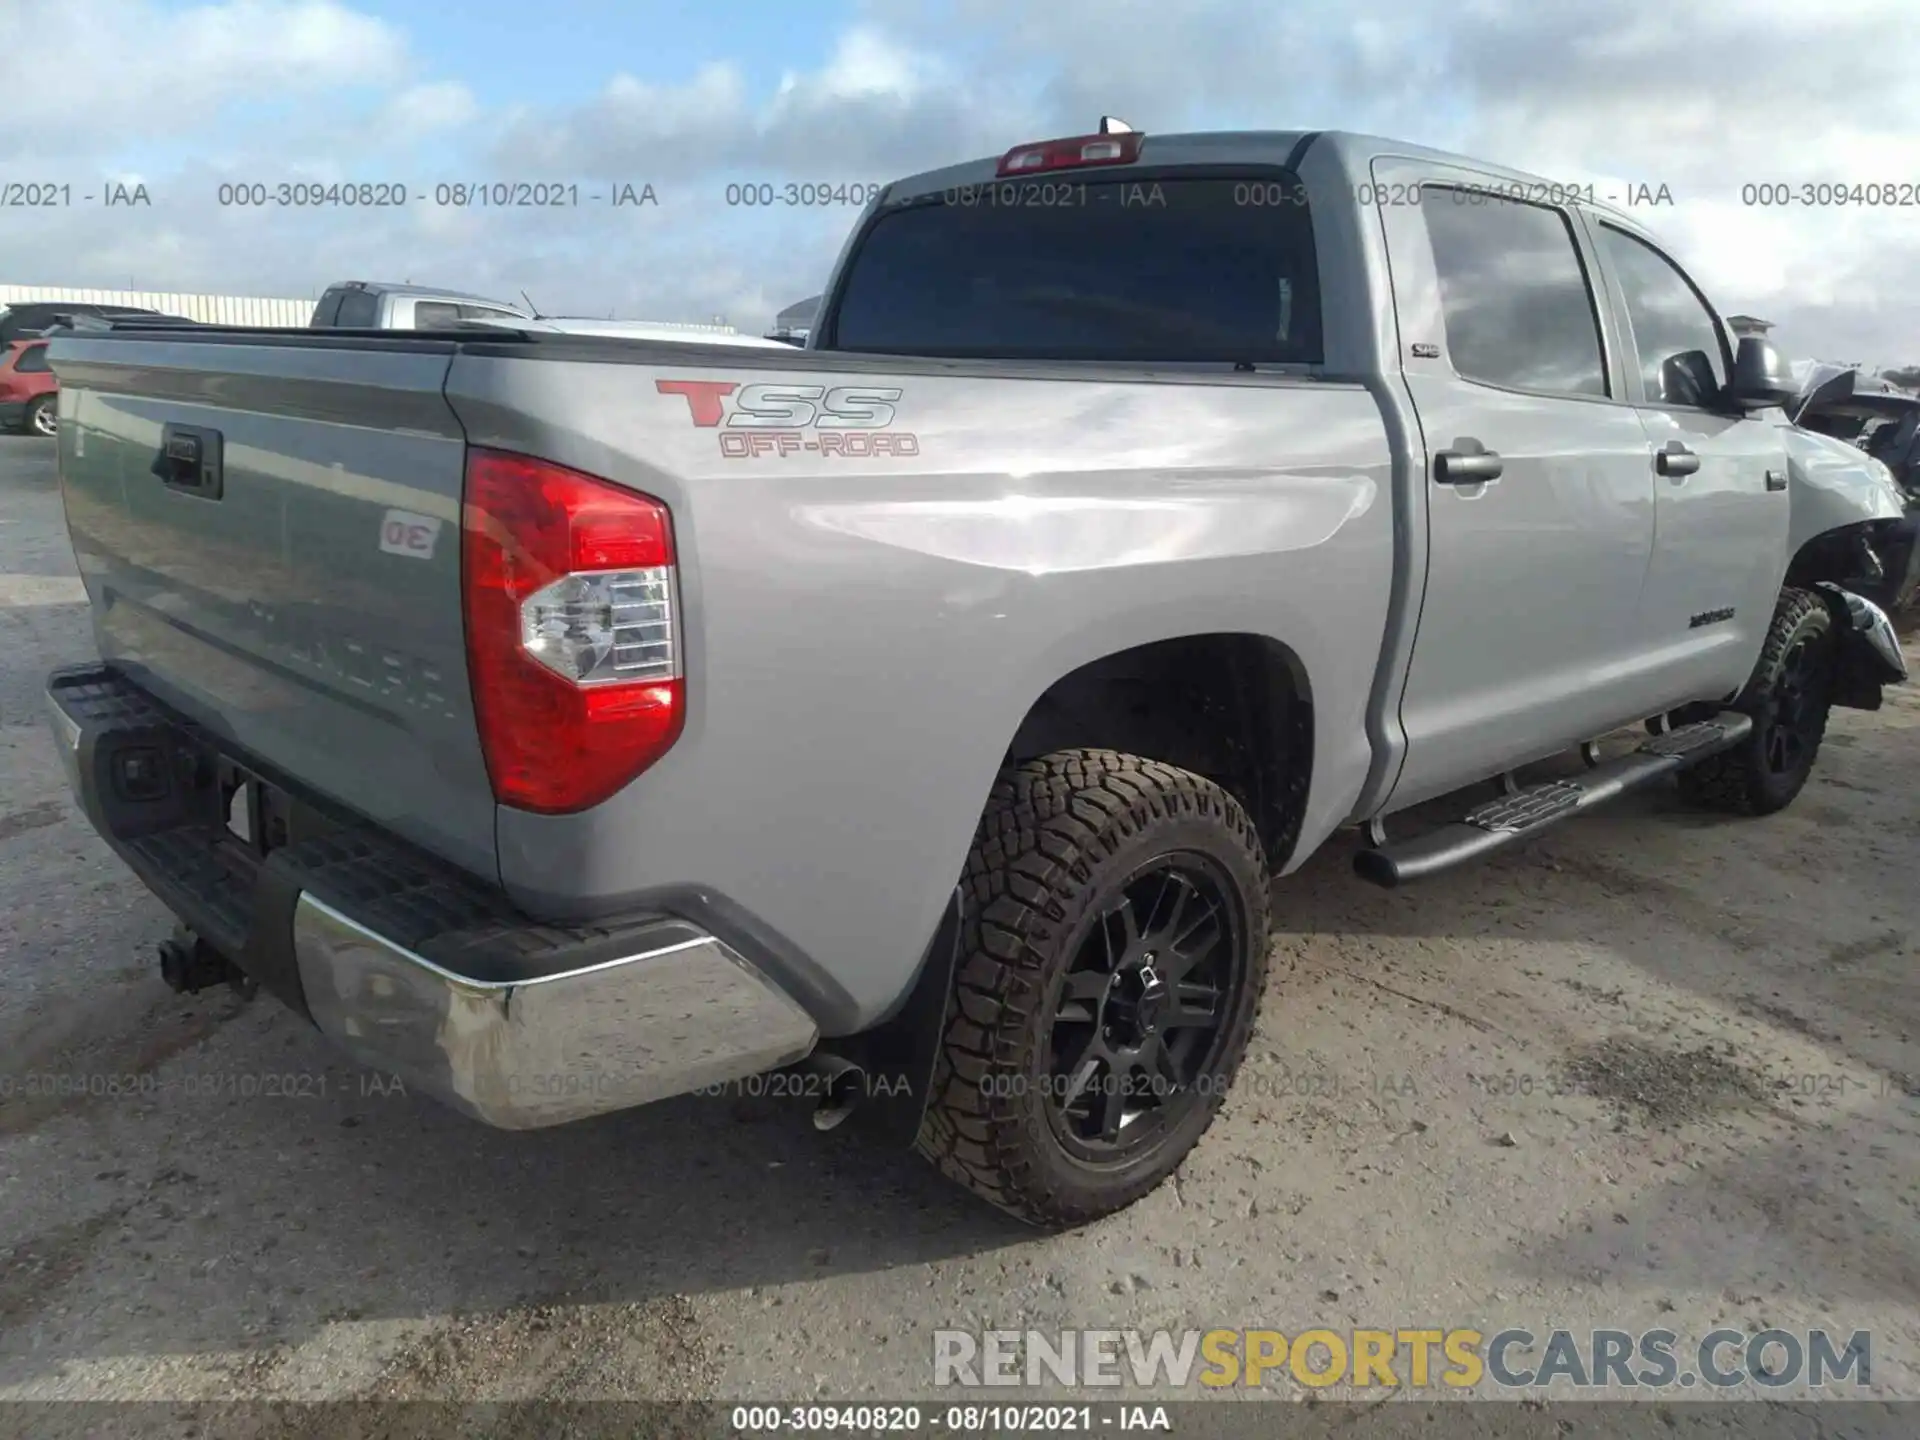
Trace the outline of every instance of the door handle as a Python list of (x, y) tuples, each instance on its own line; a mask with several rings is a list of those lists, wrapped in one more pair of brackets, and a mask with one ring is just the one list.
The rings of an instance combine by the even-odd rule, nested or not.
[(1455, 485), (1475, 484), (1498, 479), (1503, 472), (1504, 462), (1497, 453), (1490, 451), (1468, 452), (1450, 449), (1436, 452), (1434, 456), (1434, 477), (1437, 483)]
[(1700, 467), (1700, 457), (1678, 441), (1669, 441), (1661, 451), (1656, 454), (1655, 463), (1657, 474), (1677, 478), (1696, 473)]
[(1773, 492), (1788, 490), (1788, 473), (1784, 470), (1777, 470), (1769, 468), (1765, 473), (1765, 487), (1767, 491)]

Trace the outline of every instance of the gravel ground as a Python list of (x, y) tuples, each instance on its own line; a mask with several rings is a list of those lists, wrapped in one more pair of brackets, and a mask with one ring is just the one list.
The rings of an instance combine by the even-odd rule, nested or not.
[(1482, 867), (1394, 895), (1353, 880), (1344, 840), (1276, 888), (1277, 939), (1265, 1017), (1236, 1094), (1179, 1177), (1124, 1215), (1072, 1235), (1037, 1237), (985, 1209), (914, 1161), (840, 1133), (820, 1136), (785, 1102), (683, 1100), (548, 1132), (497, 1134), (354, 1067), (272, 1001), (167, 992), (151, 955), (171, 921), (70, 805), (38, 708), (43, 671), (92, 653), (46, 444), (0, 436), (0, 1075), (147, 1076), (131, 1097), (0, 1097), (0, 1398), (880, 1399), (930, 1395), (934, 1328), (1384, 1325), (1666, 1328), (1695, 1339), (1720, 1326), (1871, 1330), (1874, 1398), (1920, 1398), (1920, 1041), (1920, 793), (1912, 783), (1920, 686), (1875, 713), (1837, 712), (1816, 779), (1787, 815), (1736, 823), (1690, 814), (1667, 789), (1641, 794)]

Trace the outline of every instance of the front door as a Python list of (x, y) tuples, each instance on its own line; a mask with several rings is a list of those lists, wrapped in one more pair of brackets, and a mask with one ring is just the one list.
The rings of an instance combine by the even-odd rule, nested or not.
[(1773, 616), (1789, 541), (1790, 507), (1783, 413), (1750, 416), (1716, 405), (1730, 372), (1729, 346), (1711, 308), (1679, 267), (1647, 241), (1610, 222), (1590, 221), (1604, 276), (1626, 323), (1625, 346), (1633, 367), (1627, 383), (1656, 456), (1656, 544), (1641, 603), (1640, 642), (1658, 661), (1664, 689), (1678, 700), (1727, 699), (1747, 681)]

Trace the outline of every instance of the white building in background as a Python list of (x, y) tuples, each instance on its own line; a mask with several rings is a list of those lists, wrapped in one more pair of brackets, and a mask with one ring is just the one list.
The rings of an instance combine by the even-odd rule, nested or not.
[(316, 298), (306, 299), (110, 290), (102, 289), (0, 284), (0, 305), (34, 302), (65, 302), (143, 308), (204, 323), (261, 326), (299, 327), (309, 324)]

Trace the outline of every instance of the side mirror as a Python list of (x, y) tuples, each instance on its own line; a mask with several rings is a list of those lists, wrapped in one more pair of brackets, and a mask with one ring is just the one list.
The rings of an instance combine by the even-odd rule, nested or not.
[(1731, 404), (1743, 410), (1756, 410), (1786, 405), (1796, 398), (1798, 390), (1785, 363), (1774, 346), (1762, 337), (1749, 335), (1740, 337), (1732, 377), (1725, 395)]
[(1710, 360), (1705, 351), (1691, 350), (1670, 355), (1661, 364), (1660, 373), (1661, 399), (1667, 403), (1710, 409), (1717, 398), (1719, 384)]

